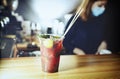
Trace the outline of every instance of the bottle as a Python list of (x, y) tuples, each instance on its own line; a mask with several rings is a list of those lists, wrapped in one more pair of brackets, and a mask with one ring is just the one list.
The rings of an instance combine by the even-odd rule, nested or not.
[(52, 29), (53, 28), (49, 27), (47, 29), (47, 34), (52, 34)]

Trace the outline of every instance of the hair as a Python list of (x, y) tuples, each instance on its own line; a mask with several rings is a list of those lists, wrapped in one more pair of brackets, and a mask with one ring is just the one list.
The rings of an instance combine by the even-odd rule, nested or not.
[(79, 17), (81, 17), (83, 21), (87, 21), (91, 13), (91, 9), (93, 4), (95, 3), (93, 2), (100, 1), (108, 1), (106, 0), (89, 0), (88, 4), (87, 5), (82, 13), (83, 14)]

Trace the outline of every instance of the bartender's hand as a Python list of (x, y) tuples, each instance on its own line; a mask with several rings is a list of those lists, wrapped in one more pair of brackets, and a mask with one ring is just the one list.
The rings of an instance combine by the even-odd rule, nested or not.
[(108, 54), (112, 54), (112, 52), (111, 51), (107, 49), (107, 45), (106, 41), (102, 41), (99, 47), (98, 48), (97, 53), (96, 51), (96, 55)]
[(73, 54), (74, 53), (77, 55), (85, 55), (85, 52), (82, 50), (78, 48), (74, 48), (73, 50)]

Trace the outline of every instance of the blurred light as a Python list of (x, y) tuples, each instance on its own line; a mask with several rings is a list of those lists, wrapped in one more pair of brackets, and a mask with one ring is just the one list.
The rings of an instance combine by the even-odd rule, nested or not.
[(81, 3), (79, 2), (83, 0), (32, 0), (31, 4), (30, 4), (32, 9), (36, 12), (37, 15), (38, 13), (39, 18), (44, 19), (48, 20), (46, 19), (52, 19), (59, 18), (65, 14), (70, 12), (71, 11), (79, 4)]

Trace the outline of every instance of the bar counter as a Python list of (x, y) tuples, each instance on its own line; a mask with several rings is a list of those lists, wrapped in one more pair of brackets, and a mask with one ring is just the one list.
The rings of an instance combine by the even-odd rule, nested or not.
[(120, 55), (86, 55), (82, 56), (74, 55), (61, 55), (59, 68), (59, 72), (55, 73), (47, 73), (42, 71), (41, 68), (41, 58), (39, 57), (28, 57), (10, 58), (4, 58), (0, 59), (0, 79), (120, 79)]

